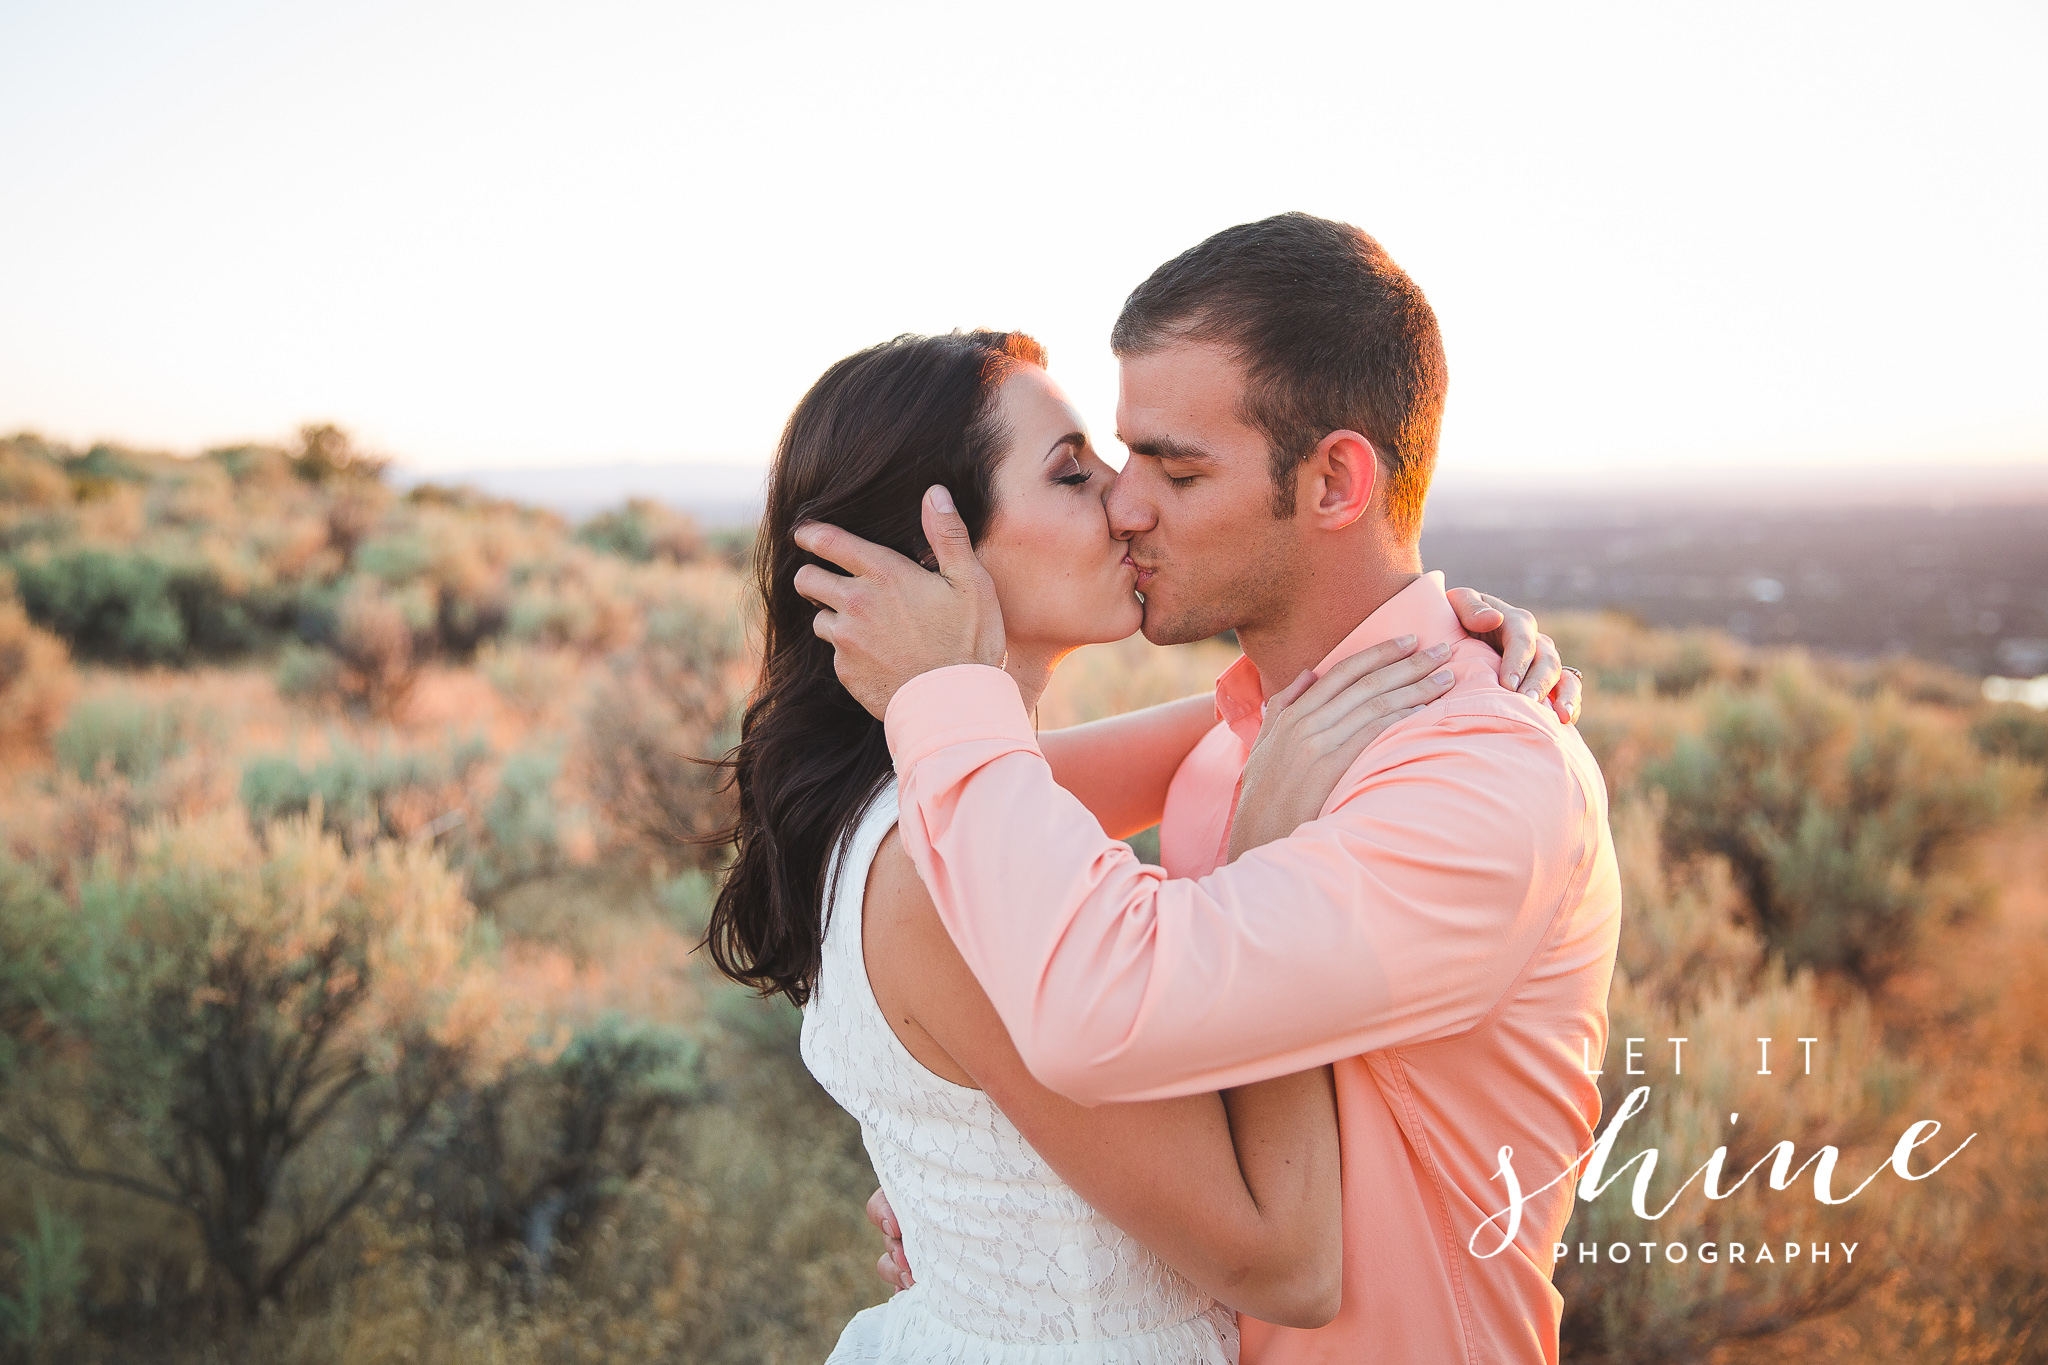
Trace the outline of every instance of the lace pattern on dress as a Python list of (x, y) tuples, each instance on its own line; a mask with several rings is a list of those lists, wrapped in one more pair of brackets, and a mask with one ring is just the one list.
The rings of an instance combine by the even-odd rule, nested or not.
[(862, 909), (868, 872), (878, 848), (898, 817), (897, 790), (891, 780), (868, 809), (825, 880), (831, 898), (819, 982), (804, 1012), (801, 1048), (806, 1066), (838, 1103), (859, 1121), (866, 1148), (901, 1225), (918, 1284), (850, 1321), (828, 1365), (887, 1360), (895, 1365), (1091, 1365), (1235, 1365), (1238, 1337), (1234, 1315), (1096, 1212), (1056, 1175), (982, 1092), (938, 1078), (914, 1058), (895, 1035), (871, 991), (862, 948)]

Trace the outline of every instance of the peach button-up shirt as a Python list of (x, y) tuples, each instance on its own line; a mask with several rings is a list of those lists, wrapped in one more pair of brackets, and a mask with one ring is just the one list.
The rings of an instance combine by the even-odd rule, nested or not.
[[(962, 955), (988, 993), (1031, 1071), (1051, 1088), (1083, 1103), (1144, 1100), (1221, 1089), (1334, 1063), (1342, 1151), (1344, 1247), (1342, 1310), (1325, 1328), (1299, 1331), (1242, 1319), (1246, 1365), (1373, 1362), (1427, 1364), (1556, 1361), (1561, 1302), (1549, 1279), (1576, 1186), (1564, 1173), (1591, 1144), (1600, 1098), (1583, 1060), (1602, 1056), (1621, 902), (1602, 776), (1576, 731), (1497, 682), (1497, 656), (1463, 633), (1436, 573), (1424, 575), (1369, 616), (1318, 668), (1401, 633), (1452, 643), (1453, 689), (1367, 747), (1311, 824), (1226, 864), (1229, 827), (1241, 772), (1263, 714), (1257, 671), (1242, 659), (1217, 681), (1218, 722), (1174, 776), (1161, 828), (1162, 868), (1144, 865), (1053, 779), (1012, 679), (996, 668), (966, 664), (921, 675), (897, 692), (885, 720), (901, 788), (901, 836)], [(1504, 1247), (1503, 1147), (1528, 1198), (1515, 1239)]]

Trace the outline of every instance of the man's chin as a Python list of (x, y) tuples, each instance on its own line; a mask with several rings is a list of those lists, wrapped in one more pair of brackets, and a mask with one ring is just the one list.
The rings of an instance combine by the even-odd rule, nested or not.
[(1156, 645), (1175, 645), (1192, 643), (1209, 638), (1219, 632), (1159, 605), (1154, 598), (1146, 598), (1144, 606), (1142, 632), (1148, 641)]

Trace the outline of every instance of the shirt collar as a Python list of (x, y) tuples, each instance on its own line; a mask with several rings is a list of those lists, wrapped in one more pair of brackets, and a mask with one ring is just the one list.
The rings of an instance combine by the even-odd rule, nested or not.
[[(1342, 659), (1374, 645), (1405, 634), (1415, 634), (1418, 648), (1467, 637), (1447, 597), (1441, 570), (1424, 573), (1374, 611), (1323, 658), (1314, 671), (1318, 677)], [(1217, 713), (1248, 749), (1256, 739), (1265, 704), (1259, 674), (1249, 657), (1241, 657), (1219, 676), (1215, 688)]]

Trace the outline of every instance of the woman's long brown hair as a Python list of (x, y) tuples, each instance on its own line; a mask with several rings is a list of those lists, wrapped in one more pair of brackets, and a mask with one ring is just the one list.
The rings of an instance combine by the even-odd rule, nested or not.
[(947, 486), (972, 537), (979, 540), (992, 513), (993, 476), (1006, 436), (996, 415), (995, 392), (1019, 363), (1045, 364), (1043, 348), (1022, 333), (978, 331), (937, 336), (901, 336), (833, 364), (803, 397), (788, 420), (774, 458), (756, 552), (755, 585), (765, 609), (762, 674), (743, 717), (740, 745), (727, 757), (737, 795), (738, 821), (724, 835), (736, 853), (710, 918), (705, 942), (718, 969), (734, 980), (803, 1005), (820, 971), (828, 870), (834, 850), (845, 846), (858, 817), (893, 773), (881, 723), (852, 698), (835, 675), (833, 648), (812, 632), (815, 605), (797, 595), (792, 580), (801, 564), (822, 562), (795, 546), (790, 533), (805, 520), (830, 523), (923, 563), (930, 553), (920, 523), (920, 499), (933, 483)]

